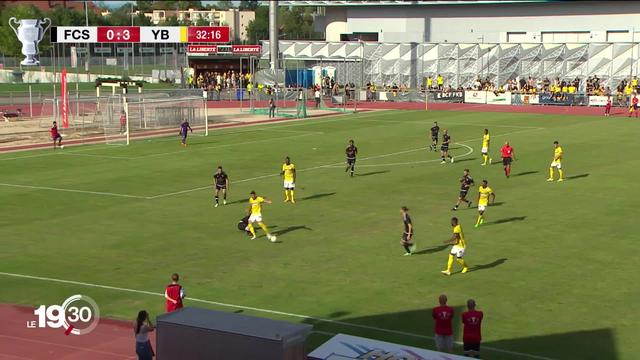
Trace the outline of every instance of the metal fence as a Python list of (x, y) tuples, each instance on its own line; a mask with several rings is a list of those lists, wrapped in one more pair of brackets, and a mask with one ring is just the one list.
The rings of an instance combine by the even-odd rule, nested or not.
[[(603, 86), (613, 89), (624, 79), (629, 79), (638, 74), (640, 47), (639, 43), (539, 43), (525, 44), (513, 43), (495, 44), (477, 43), (473, 44), (451, 43), (393, 43), (359, 42), (279, 41), (279, 50), (282, 59), (304, 61), (306, 68), (321, 67), (322, 71), (335, 70), (335, 81), (342, 83), (353, 82), (360, 87), (370, 82), (379, 86), (395, 84), (417, 89), (423, 85), (427, 77), (435, 78), (441, 74), (446, 86), (468, 88), (479, 76), (499, 86), (518, 78), (574, 80), (597, 76)], [(269, 45), (264, 41), (262, 59), (269, 59)]]

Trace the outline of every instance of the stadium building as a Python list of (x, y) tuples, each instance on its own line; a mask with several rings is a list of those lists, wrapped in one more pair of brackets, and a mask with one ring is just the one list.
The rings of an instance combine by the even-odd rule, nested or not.
[(633, 41), (634, 32), (640, 32), (640, 26), (633, 28), (640, 14), (640, 3), (633, 1), (580, 2), (535, 0), (472, 1), (281, 1), (282, 6), (318, 6), (321, 14), (316, 20), (317, 30), (326, 33), (326, 41), (350, 41), (355, 40), (389, 42), (472, 43), (482, 42), (493, 43), (519, 43), (616, 42)]

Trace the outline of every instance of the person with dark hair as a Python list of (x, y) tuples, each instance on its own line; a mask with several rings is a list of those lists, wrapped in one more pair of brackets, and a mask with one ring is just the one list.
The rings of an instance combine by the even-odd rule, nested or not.
[(242, 231), (249, 235), (250, 236), (252, 236), (252, 234), (249, 229), (248, 224), (249, 226), (249, 215), (247, 215), (241, 219), (240, 220), (237, 225), (238, 230)]
[(188, 120), (186, 120), (180, 124), (181, 145), (185, 147), (187, 146), (187, 141), (188, 131), (189, 131), (193, 132), (192, 128), (191, 128), (189, 123)]
[(455, 211), (459, 208), (459, 205), (463, 202), (467, 203), (468, 207), (472, 206), (471, 205), (471, 201), (467, 200), (466, 197), (471, 186), (475, 185), (473, 178), (471, 177), (469, 169), (464, 169), (463, 174), (459, 181), (460, 183), (460, 190), (458, 200), (452, 210)]
[(227, 174), (223, 170), (222, 166), (218, 166), (216, 172), (213, 176), (215, 187), (215, 207), (219, 207), (219, 194), (221, 190), (223, 194), (223, 204), (226, 205), (227, 203), (227, 192), (229, 188), (229, 178)]
[(430, 128), (431, 134), (431, 141), (432, 139), (431, 150), (433, 151), (437, 151), (437, 147), (438, 139), (440, 128), (438, 125), (437, 120), (435, 123), (434, 121), (434, 126)]
[(460, 226), (458, 218), (454, 217), (451, 220), (451, 225), (453, 229), (453, 234), (451, 238), (443, 243), (453, 245), (450, 252), (448, 259), (447, 268), (441, 271), (441, 273), (448, 276), (451, 275), (452, 266), (455, 258), (462, 267), (463, 267), (461, 273), (467, 273), (469, 269), (463, 257), (465, 253), (466, 243), (461, 226)]
[(454, 309), (447, 305), (447, 296), (443, 294), (439, 296), (439, 306), (432, 309), (432, 317), (434, 320), (434, 339), (437, 351), (451, 353), (453, 352), (453, 334), (452, 321), (454, 314)]
[(155, 355), (153, 348), (149, 339), (149, 333), (154, 331), (154, 327), (149, 318), (148, 312), (144, 310), (140, 310), (138, 314), (136, 320), (134, 324), (134, 331), (136, 342), (136, 353), (139, 360), (151, 360)]
[(356, 158), (358, 151), (357, 147), (354, 144), (354, 140), (349, 140), (348, 145), (348, 146), (345, 151), (347, 160), (346, 158), (347, 166), (344, 172), (348, 172), (350, 169), (350, 176), (353, 177), (354, 175)]
[(61, 145), (62, 139), (62, 137), (58, 130), (57, 123), (58, 122), (54, 121), (50, 130), (50, 134), (51, 138), (53, 141), (53, 148), (55, 151), (56, 147), (56, 140), (57, 142), (57, 146), (62, 149), (65, 147)]
[(183, 308), (183, 300), (185, 296), (184, 290), (179, 283), (179, 274), (173, 273), (171, 277), (172, 282), (166, 287), (164, 295), (166, 300), (166, 312), (171, 312)]
[(413, 241), (414, 230), (411, 219), (408, 213), (409, 209), (405, 206), (400, 207), (400, 212), (402, 216), (404, 228), (403, 234), (401, 238), (401, 244), (404, 248), (406, 252), (405, 252), (404, 256), (410, 256), (415, 251), (416, 247), (415, 243)]
[(268, 104), (269, 108), (269, 118), (274, 118), (275, 116), (276, 108), (276, 104), (273, 98), (274, 97), (270, 97)]

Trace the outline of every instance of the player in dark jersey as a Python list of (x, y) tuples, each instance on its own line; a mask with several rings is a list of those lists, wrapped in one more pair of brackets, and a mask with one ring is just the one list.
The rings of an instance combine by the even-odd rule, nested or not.
[(406, 252), (405, 252), (404, 256), (409, 256), (415, 251), (416, 247), (413, 241), (414, 230), (411, 219), (408, 213), (409, 209), (403, 205), (400, 209), (400, 212), (402, 216), (404, 228), (404, 231), (401, 238), (401, 244), (404, 248)]
[(182, 123), (181, 122), (180, 128), (181, 142), (182, 146), (187, 146), (186, 142), (188, 131), (194, 132), (190, 126), (189, 122), (186, 120)]
[(451, 163), (455, 162), (454, 161), (453, 157), (449, 154), (449, 147), (451, 142), (451, 138), (448, 133), (448, 132), (445, 128), (443, 131), (443, 139), (441, 147), (441, 157), (442, 159), (441, 164), (447, 163), (445, 158), (449, 158)]
[(252, 236), (251, 232), (250, 232), (248, 227), (249, 223), (249, 215), (247, 215), (241, 219), (238, 223), (237, 226), (238, 230), (243, 231), (249, 236)]
[(229, 186), (229, 178), (227, 174), (223, 170), (221, 166), (218, 166), (217, 170), (213, 177), (215, 186), (215, 207), (219, 207), (219, 194), (221, 190), (223, 194), (223, 204), (226, 205), (227, 193)]
[(439, 134), (440, 129), (437, 122), (434, 122), (434, 126), (430, 128), (431, 134), (431, 141), (432, 139), (431, 150), (433, 151), (437, 151), (437, 146)]
[(348, 172), (350, 169), (350, 176), (353, 177), (354, 175), (356, 158), (358, 150), (356, 146), (354, 144), (354, 140), (349, 140), (348, 146), (345, 151), (346, 155), (346, 159), (347, 165), (345, 172)]
[(469, 169), (464, 169), (463, 176), (459, 179), (460, 185), (460, 190), (458, 200), (456, 204), (452, 209), (452, 211), (456, 211), (458, 208), (461, 202), (466, 202), (470, 208), (472, 202), (466, 199), (466, 197), (471, 186), (475, 185), (473, 178), (471, 177)]

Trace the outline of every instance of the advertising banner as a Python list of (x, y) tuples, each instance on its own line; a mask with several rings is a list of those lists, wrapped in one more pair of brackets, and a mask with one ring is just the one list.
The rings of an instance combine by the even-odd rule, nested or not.
[(503, 93), (499, 93), (497, 94), (491, 91), (487, 91), (486, 94), (486, 103), (488, 104), (507, 105), (511, 105), (511, 99), (512, 101), (511, 93), (509, 92)]
[(469, 358), (448, 354), (407, 346), (369, 339), (342, 334), (338, 334), (312, 352), (308, 357), (309, 360), (343, 360), (360, 359), (364, 360), (369, 359), (404, 360), (464, 360)]
[(431, 92), (429, 95), (429, 100), (436, 102), (441, 102), (460, 103), (464, 101), (464, 91), (453, 91), (451, 92)]
[(588, 105), (591, 106), (606, 106), (608, 97), (606, 96), (589, 96), (588, 99)]
[(467, 103), (485, 104), (487, 98), (486, 91), (465, 91), (464, 94), (464, 102)]

